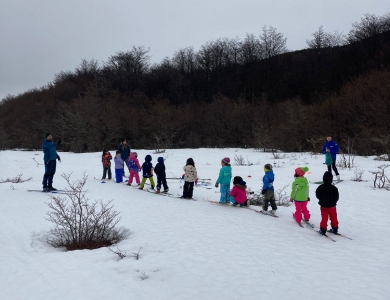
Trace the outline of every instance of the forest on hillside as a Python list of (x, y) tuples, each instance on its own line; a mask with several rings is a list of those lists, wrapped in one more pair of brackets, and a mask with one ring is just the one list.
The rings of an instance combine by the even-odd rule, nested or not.
[(96, 151), (117, 146), (121, 138), (127, 138), (133, 148), (165, 149), (170, 148), (225, 147), (252, 147), (265, 150), (302, 151), (319, 151), (327, 133), (331, 134), (338, 142), (342, 150), (362, 155), (390, 154), (390, 13), (383, 16), (365, 15), (346, 35), (338, 32), (328, 33), (320, 26), (307, 41), (307, 48), (299, 51), (289, 52), (286, 45), (287, 38), (274, 27), (264, 27), (260, 35), (247, 34), (244, 39), (220, 39), (208, 42), (195, 51), (192, 47), (181, 49), (159, 63), (151, 64), (147, 48), (134, 46), (131, 50), (114, 54), (101, 65), (95, 60), (83, 60), (74, 71), (63, 71), (56, 75), (49, 85), (14, 96), (8, 96), (0, 102), (0, 149), (40, 149), (44, 133), (51, 130), (55, 139), (61, 137), (63, 142), (60, 150), (79, 152)]

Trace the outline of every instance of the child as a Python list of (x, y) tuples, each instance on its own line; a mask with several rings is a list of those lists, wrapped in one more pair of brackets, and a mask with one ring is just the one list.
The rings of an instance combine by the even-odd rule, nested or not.
[(322, 207), (320, 209), (322, 218), (320, 224), (320, 233), (324, 235), (326, 234), (327, 224), (328, 218), (330, 218), (332, 229), (329, 231), (337, 235), (338, 231), (338, 224), (336, 206), (337, 202), (339, 199), (339, 194), (338, 190), (336, 186), (332, 185), (333, 177), (332, 172), (326, 171), (323, 176), (323, 183), (316, 190), (316, 196), (319, 200), (318, 204)]
[(295, 206), (296, 210), (294, 216), (296, 222), (300, 224), (302, 219), (302, 215), (303, 213), (304, 221), (308, 222), (310, 218), (310, 213), (307, 208), (308, 201), (310, 201), (309, 192), (309, 186), (307, 178), (304, 177), (305, 173), (310, 169), (307, 167), (300, 168), (296, 168), (294, 176), (296, 178), (292, 184), (292, 190), (290, 196), (290, 202), (295, 202)]
[(139, 186), (140, 184), (140, 180), (138, 172), (140, 171), (141, 167), (139, 163), (137, 152), (131, 152), (127, 163), (128, 168), (130, 173), (129, 178), (127, 185), (131, 185), (134, 177), (135, 177), (136, 182)]
[(242, 180), (242, 178), (238, 176), (235, 176), (233, 180), (233, 185), (234, 185), (229, 195), (229, 199), (233, 206), (240, 204), (241, 207), (246, 206), (250, 207), (249, 206), (249, 201), (247, 198), (247, 194), (246, 190), (247, 186), (246, 187), (246, 182)]
[(184, 178), (185, 181), (183, 189), (183, 194), (180, 198), (188, 199), (192, 199), (193, 195), (193, 191), (194, 183), (198, 179), (197, 172), (194, 161), (192, 158), (188, 158), (186, 162), (186, 164), (183, 169), (185, 171)]
[(157, 176), (157, 193), (160, 193), (161, 185), (162, 184), (163, 184), (164, 190), (163, 192), (166, 193), (170, 190), (169, 189), (167, 185), (165, 167), (164, 163), (164, 159), (163, 157), (159, 157), (157, 160), (158, 162), (155, 167), (154, 170), (154, 171)]
[(106, 177), (107, 171), (108, 173), (108, 178), (110, 181), (112, 177), (111, 168), (111, 163), (112, 157), (110, 153), (107, 149), (104, 149), (103, 152), (102, 156), (103, 172), (103, 176), (102, 178), (103, 180), (107, 178)]
[(232, 177), (232, 170), (230, 164), (230, 160), (227, 156), (221, 160), (221, 164), (222, 168), (220, 169), (219, 176), (216, 182), (215, 187), (219, 188), (218, 187), (220, 183), (221, 185), (220, 190), (221, 194), (220, 199), (220, 204), (227, 204), (229, 201), (230, 186), (230, 182)]
[(265, 166), (264, 164), (264, 169), (265, 175), (263, 176), (263, 180), (262, 195), (265, 195), (264, 203), (262, 207), (263, 212), (267, 213), (269, 202), (271, 205), (272, 211), (270, 213), (275, 214), (277, 209), (276, 202), (275, 204), (274, 189), (273, 185), (274, 179), (274, 175), (271, 164), (266, 164)]
[(141, 168), (143, 172), (143, 176), (139, 189), (143, 189), (145, 183), (148, 177), (151, 185), (151, 188), (154, 189), (155, 183), (154, 184), (153, 173), (153, 167), (152, 162), (151, 164), (152, 159), (151, 155), (146, 155), (145, 160)]
[(123, 175), (122, 171), (123, 171), (124, 162), (121, 157), (121, 151), (117, 150), (116, 153), (116, 155), (114, 159), (115, 165), (115, 169), (116, 183), (121, 183), (123, 180)]

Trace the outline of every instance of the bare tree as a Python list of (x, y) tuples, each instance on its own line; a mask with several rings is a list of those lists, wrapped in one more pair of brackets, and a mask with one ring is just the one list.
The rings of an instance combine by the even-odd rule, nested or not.
[(331, 48), (342, 45), (344, 39), (343, 34), (338, 32), (339, 31), (335, 31), (332, 33), (328, 33), (324, 32), (322, 24), (318, 30), (312, 34), (313, 38), (312, 40), (306, 40), (307, 45), (312, 49), (329, 48)]
[(267, 28), (268, 27), (264, 26), (260, 38), (262, 53), (264, 53), (264, 58), (268, 58), (288, 52), (288, 50), (286, 44), (287, 39), (282, 33), (278, 33), (276, 28), (269, 26), (268, 30)]
[(374, 14), (365, 14), (363, 18), (362, 17), (360, 22), (356, 22), (352, 24), (352, 28), (348, 34), (346, 39), (347, 43), (351, 43), (365, 39), (379, 34), (389, 30), (390, 26), (389, 24), (390, 20), (390, 13), (389, 13), (381, 17), (377, 16)]

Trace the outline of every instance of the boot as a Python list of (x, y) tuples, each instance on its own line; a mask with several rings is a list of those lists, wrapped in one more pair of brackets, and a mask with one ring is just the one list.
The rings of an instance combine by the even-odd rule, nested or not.
[(320, 228), (320, 231), (317, 231), (322, 235), (326, 235), (326, 229), (322, 228)]
[(160, 194), (160, 189), (157, 189), (156, 192), (158, 194)]
[(331, 227), (333, 228), (328, 231), (329, 232), (337, 235), (338, 233), (338, 227)]

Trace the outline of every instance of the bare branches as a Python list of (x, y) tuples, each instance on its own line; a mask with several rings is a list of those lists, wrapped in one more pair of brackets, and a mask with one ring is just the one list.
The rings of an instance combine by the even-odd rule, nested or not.
[(49, 244), (55, 247), (65, 247), (69, 250), (82, 249), (92, 249), (115, 244), (127, 237), (129, 230), (121, 227), (116, 229), (116, 226), (120, 220), (119, 213), (113, 210), (112, 200), (105, 203), (101, 200), (90, 203), (89, 198), (85, 197), (87, 192), (83, 190), (86, 183), (87, 177), (84, 172), (82, 179), (72, 182), (70, 179), (71, 174), (62, 174), (62, 176), (67, 182), (69, 187), (66, 189), (65, 196), (57, 195), (49, 195), (51, 202), (47, 203), (50, 209), (47, 213), (47, 220), (54, 223), (54, 226), (49, 232), (53, 237), (48, 240)]
[(370, 171), (370, 173), (374, 175), (374, 178), (372, 178), (373, 180), (374, 188), (378, 188), (380, 189), (384, 188), (388, 190), (390, 190), (390, 181), (388, 177), (385, 173), (385, 169), (389, 167), (390, 167), (390, 165), (382, 165), (378, 166), (379, 171)]
[(28, 181), (32, 179), (32, 177), (30, 177), (26, 179), (22, 179), (23, 174), (18, 174), (16, 177), (3, 179), (3, 178), (0, 179), (0, 183), (8, 183), (6, 182), (15, 183), (20, 183)]

